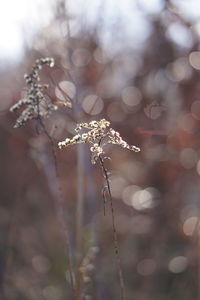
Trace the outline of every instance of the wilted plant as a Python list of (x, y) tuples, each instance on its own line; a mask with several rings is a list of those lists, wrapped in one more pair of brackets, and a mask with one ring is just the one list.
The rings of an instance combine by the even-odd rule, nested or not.
[[(92, 164), (96, 164), (99, 159), (100, 164), (102, 168), (103, 175), (106, 181), (106, 189), (108, 192), (110, 202), (112, 219), (113, 235), (114, 243), (115, 247), (115, 251), (117, 262), (119, 279), (121, 291), (121, 299), (124, 300), (125, 298), (125, 294), (124, 281), (121, 266), (119, 251), (118, 239), (117, 234), (115, 221), (113, 201), (111, 191), (108, 172), (104, 164), (104, 160), (109, 157), (105, 157), (104, 147), (108, 144), (114, 144), (122, 146), (123, 148), (131, 150), (135, 152), (139, 152), (140, 148), (129, 144), (123, 140), (119, 133), (110, 127), (110, 122), (102, 118), (99, 122), (95, 120), (88, 123), (83, 123), (77, 124), (75, 130), (78, 134), (71, 138), (66, 138), (65, 140), (58, 143), (59, 149), (70, 145), (82, 143), (87, 143), (91, 145), (90, 149), (91, 153), (91, 160)], [(104, 198), (105, 196), (105, 187), (104, 189)], [(78, 132), (84, 131), (81, 133)]]
[[(61, 188), (59, 182), (59, 178), (56, 153), (53, 140), (49, 134), (42, 120), (47, 117), (58, 108), (57, 102), (52, 103), (45, 95), (44, 92), (48, 85), (44, 84), (39, 84), (39, 76), (38, 72), (44, 64), (52, 68), (54, 65), (54, 58), (40, 58), (42, 59), (37, 59), (31, 70), (30, 74), (25, 76), (27, 87), (26, 97), (20, 100), (9, 109), (12, 112), (16, 111), (25, 106), (25, 108), (15, 123), (14, 128), (18, 128), (27, 123), (28, 120), (34, 119), (38, 120), (50, 142), (54, 161), (57, 180), (57, 188), (59, 192), (56, 198), (56, 205), (57, 215), (62, 229), (66, 244), (68, 255), (70, 279), (73, 295), (78, 300), (81, 296), (81, 287), (89, 278), (92, 265), (90, 261), (94, 260), (96, 248), (92, 247), (84, 259), (79, 263), (77, 271), (77, 278), (74, 278), (72, 263), (72, 256), (68, 232), (64, 218), (63, 205), (63, 200)], [(105, 154), (105, 146), (109, 144), (114, 144), (135, 152), (140, 152), (139, 148), (133, 145), (129, 145), (126, 141), (123, 140), (119, 133), (110, 127), (110, 122), (104, 119), (97, 121), (95, 120), (88, 123), (81, 123), (76, 126), (75, 130), (77, 134), (58, 143), (59, 148), (63, 148), (67, 146), (75, 144), (86, 143), (90, 145), (91, 159), (91, 163), (96, 164), (99, 160), (103, 175), (106, 181), (106, 185), (103, 190), (103, 197), (105, 202), (107, 194), (110, 202), (112, 219), (113, 235), (118, 271), (121, 293), (121, 299), (125, 300), (125, 294), (124, 281), (121, 266), (117, 233), (115, 222), (114, 209), (109, 178), (109, 174), (103, 161), (108, 158)], [(71, 103), (66, 99), (65, 106), (71, 107)]]
[(72, 139), (68, 138), (67, 138), (63, 141), (58, 143), (59, 148), (62, 148), (67, 146), (70, 145), (81, 143), (87, 143), (91, 144), (90, 150), (92, 154), (91, 157), (91, 161), (94, 165), (104, 152), (103, 148), (108, 144), (114, 144), (122, 146), (124, 148), (131, 150), (135, 152), (139, 152), (141, 150), (137, 147), (128, 145), (128, 143), (124, 141), (118, 132), (111, 128), (110, 127), (110, 122), (104, 119), (99, 120), (101, 121), (92, 121), (88, 123), (83, 123), (77, 124), (77, 127), (75, 129), (76, 132), (80, 132), (83, 128), (85, 130), (84, 132), (80, 134), (81, 133), (76, 134)]
[(11, 113), (12, 112), (16, 111), (25, 106), (25, 108), (19, 117), (16, 121), (14, 128), (18, 128), (25, 124), (29, 120), (43, 118), (45, 118), (49, 116), (51, 112), (57, 109), (57, 105), (52, 104), (50, 100), (44, 95), (44, 90), (48, 88), (48, 84), (39, 84), (40, 79), (38, 71), (42, 69), (43, 65), (46, 65), (50, 67), (54, 66), (54, 58), (42, 58), (36, 60), (35, 63), (32, 67), (30, 74), (25, 74), (24, 78), (25, 78), (27, 86), (27, 90), (26, 97), (20, 100), (10, 108)]
[[(27, 86), (27, 90), (26, 97), (20, 100), (10, 108), (11, 113), (12, 112), (16, 111), (25, 106), (25, 108), (19, 117), (16, 121), (14, 128), (18, 128), (26, 124), (28, 120), (32, 120), (33, 119), (37, 120), (43, 129), (45, 134), (49, 140), (51, 147), (54, 163), (57, 182), (57, 190), (55, 198), (56, 208), (57, 217), (61, 227), (62, 233), (64, 237), (65, 243), (68, 259), (69, 267), (70, 281), (73, 293), (74, 293), (74, 278), (72, 264), (72, 258), (71, 249), (68, 230), (65, 221), (64, 217), (63, 204), (63, 199), (62, 190), (59, 181), (59, 175), (57, 163), (57, 158), (53, 140), (47, 130), (43, 121), (43, 119), (47, 118), (53, 111), (57, 110), (58, 106), (54, 104), (49, 100), (43, 92), (48, 88), (48, 84), (39, 84), (40, 79), (38, 71), (42, 69), (43, 65), (46, 65), (50, 67), (54, 66), (54, 58), (40, 58), (42, 59), (37, 59), (32, 67), (30, 74), (24, 76), (26, 81)], [(71, 107), (71, 103), (66, 100), (65, 102), (65, 106)]]

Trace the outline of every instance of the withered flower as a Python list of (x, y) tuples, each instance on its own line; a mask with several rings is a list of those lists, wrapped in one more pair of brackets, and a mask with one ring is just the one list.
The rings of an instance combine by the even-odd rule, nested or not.
[[(95, 164), (101, 154), (104, 154), (104, 148), (108, 143), (120, 145), (124, 148), (131, 150), (135, 152), (139, 152), (140, 148), (130, 145), (122, 139), (119, 133), (110, 127), (110, 122), (104, 119), (99, 120), (101, 121), (92, 121), (88, 123), (83, 123), (77, 124), (75, 130), (77, 133), (73, 138), (66, 138), (65, 140), (58, 143), (59, 149), (71, 145), (81, 143), (88, 143), (91, 145), (90, 150), (92, 154), (91, 159), (91, 163)], [(83, 130), (85, 131), (83, 133), (79, 133), (79, 132)]]
[(54, 105), (44, 94), (44, 90), (48, 88), (48, 84), (39, 84), (40, 79), (39, 76), (38, 71), (42, 69), (43, 65), (46, 65), (50, 67), (54, 66), (54, 58), (42, 58), (36, 60), (34, 65), (32, 67), (30, 74), (24, 76), (27, 86), (27, 90), (25, 98), (21, 99), (9, 109), (11, 112), (15, 112), (24, 106), (25, 108), (19, 117), (16, 121), (14, 128), (18, 128), (25, 124), (28, 120), (41, 118), (49, 116), (51, 112), (57, 109), (57, 105)]

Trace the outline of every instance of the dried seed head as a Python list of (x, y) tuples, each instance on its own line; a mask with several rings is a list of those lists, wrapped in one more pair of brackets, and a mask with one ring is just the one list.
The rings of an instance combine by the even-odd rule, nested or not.
[(27, 92), (25, 98), (20, 100), (10, 108), (11, 113), (12, 112), (16, 111), (25, 106), (25, 108), (19, 117), (16, 121), (14, 128), (18, 128), (25, 124), (28, 120), (35, 119), (42, 117), (48, 117), (51, 113), (53, 111), (57, 109), (57, 105), (52, 104), (49, 99), (44, 96), (44, 91), (49, 86), (46, 84), (39, 84), (38, 82), (40, 79), (38, 74), (38, 70), (42, 69), (42, 66), (45, 65), (52, 67), (54, 66), (54, 58), (42, 58), (36, 60), (34, 65), (32, 67), (30, 74), (26, 74), (24, 76), (27, 86)]
[(88, 123), (81, 123), (76, 125), (75, 131), (78, 132), (84, 129), (84, 133), (75, 135), (72, 139), (67, 138), (63, 141), (58, 143), (59, 148), (61, 148), (65, 147), (69, 145), (80, 143), (87, 143), (91, 144), (90, 150), (91, 152), (91, 161), (94, 165), (96, 163), (101, 154), (105, 154), (103, 150), (104, 146), (110, 143), (119, 145), (124, 148), (128, 149), (135, 152), (139, 152), (141, 148), (135, 147), (137, 146), (130, 145), (125, 141), (122, 138), (118, 132), (111, 128), (109, 128), (110, 124), (111, 123), (104, 119), (102, 119), (99, 121), (94, 120)]

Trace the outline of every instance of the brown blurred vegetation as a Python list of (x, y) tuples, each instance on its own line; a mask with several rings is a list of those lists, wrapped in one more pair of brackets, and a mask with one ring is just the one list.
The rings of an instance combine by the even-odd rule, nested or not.
[[(120, 20), (114, 24), (112, 30), (113, 48), (102, 42), (102, 28), (106, 31), (103, 15), (103, 2), (96, 25), (90, 28), (84, 25), (84, 15), (80, 21), (68, 12), (63, 1), (58, 1), (54, 19), (49, 26), (35, 36), (32, 49), (27, 48), (23, 60), (14, 66), (10, 65), (1, 69), (0, 93), (1, 97), (0, 136), (1, 153), (0, 158), (1, 171), (0, 234), (0, 299), (13, 300), (54, 300), (71, 299), (68, 269), (65, 249), (56, 216), (52, 188), (54, 184), (52, 177), (47, 175), (54, 169), (49, 142), (40, 126), (34, 121), (19, 129), (12, 129), (16, 116), (8, 112), (9, 106), (20, 99), (25, 87), (23, 77), (37, 58), (49, 56), (55, 58), (56, 66), (52, 70), (47, 68), (42, 71), (41, 80), (49, 84), (48, 95), (53, 101), (63, 103), (67, 94), (73, 102), (72, 109), (61, 106), (46, 122), (46, 127), (56, 143), (73, 134), (76, 123), (85, 122), (95, 119), (107, 118), (128, 143), (139, 146), (142, 151), (138, 154), (126, 151), (116, 146), (108, 147), (108, 153), (112, 160), (107, 165), (111, 173), (111, 181), (122, 264), (128, 300), (191, 300), (199, 299), (200, 257), (199, 241), (200, 189), (199, 179), (200, 173), (200, 135), (199, 131), (200, 113), (200, 85), (199, 76), (200, 64), (199, 33), (196, 20), (186, 19), (175, 5), (169, 1), (164, 1), (162, 11), (157, 14), (145, 14), (152, 32), (137, 47), (137, 41), (128, 41), (120, 26)], [(99, 165), (91, 166), (87, 144), (82, 147), (69, 147), (64, 150), (56, 149), (61, 183), (64, 196), (64, 212), (70, 235), (74, 259), (83, 260), (90, 248), (94, 246), (99, 248), (90, 280), (83, 285), (83, 299), (109, 300), (120, 299), (112, 234), (112, 228), (109, 204), (106, 204), (106, 216), (103, 215), (102, 187), (104, 183)], [(169, 27), (175, 23), (187, 32), (189, 42), (180, 44), (169, 35)], [(68, 32), (68, 26), (72, 28), (75, 21), (79, 26), (79, 30)]]

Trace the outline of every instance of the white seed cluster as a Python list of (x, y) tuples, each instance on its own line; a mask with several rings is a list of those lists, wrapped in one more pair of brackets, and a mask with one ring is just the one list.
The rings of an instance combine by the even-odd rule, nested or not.
[(58, 143), (58, 145), (60, 149), (67, 146), (79, 143), (87, 143), (91, 144), (90, 150), (92, 155), (91, 157), (91, 161), (94, 165), (96, 163), (100, 155), (104, 153), (103, 149), (105, 145), (110, 144), (108, 143), (120, 145), (124, 148), (131, 150), (135, 152), (139, 152), (140, 148), (130, 145), (122, 139), (122, 138), (118, 132), (111, 128), (110, 127), (110, 122), (104, 119), (99, 120), (101, 121), (92, 121), (88, 123), (85, 123), (77, 124), (77, 127), (75, 129), (76, 132), (80, 132), (82, 129), (86, 131), (82, 133), (78, 133), (72, 138), (67, 138), (63, 141)]
[(16, 111), (25, 106), (25, 108), (19, 117), (16, 121), (14, 128), (18, 128), (25, 124), (28, 120), (35, 119), (39, 117), (47, 117), (53, 111), (57, 109), (57, 105), (52, 104), (49, 99), (44, 96), (44, 90), (48, 88), (48, 85), (44, 84), (39, 84), (40, 79), (39, 76), (38, 71), (42, 69), (43, 65), (46, 65), (50, 67), (54, 66), (54, 58), (42, 58), (36, 60), (34, 65), (32, 67), (30, 74), (24, 76), (27, 86), (27, 92), (25, 98), (20, 100), (10, 108), (11, 113), (12, 112)]

